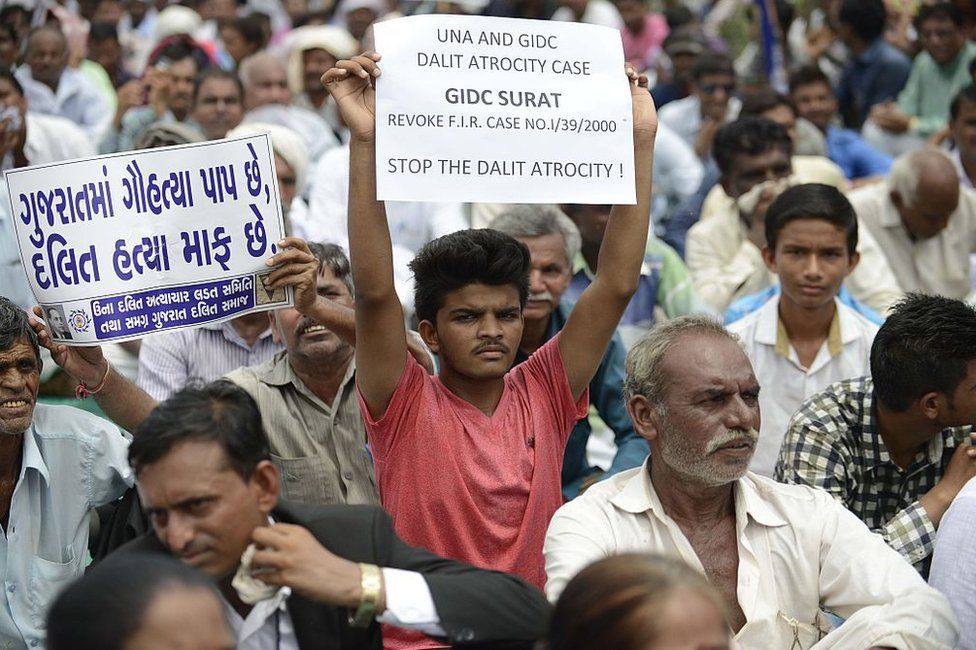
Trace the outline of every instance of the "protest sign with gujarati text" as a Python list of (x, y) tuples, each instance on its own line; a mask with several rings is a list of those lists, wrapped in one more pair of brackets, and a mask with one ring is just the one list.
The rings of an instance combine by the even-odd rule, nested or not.
[(379, 22), (373, 26), (382, 75), (377, 81), (376, 118), (377, 198), (381, 200), (426, 201), (635, 204), (632, 108), (619, 31), (587, 24), (466, 16), (424, 15)]
[(9, 171), (6, 176), (21, 257), (31, 289), (42, 308), (54, 339), (69, 345), (136, 339), (148, 333), (194, 326), (293, 304), (291, 290), (266, 290), (262, 282), (270, 270), (264, 261), (276, 252), (284, 230), (270, 137), (264, 134), (242, 138), (121, 153)]

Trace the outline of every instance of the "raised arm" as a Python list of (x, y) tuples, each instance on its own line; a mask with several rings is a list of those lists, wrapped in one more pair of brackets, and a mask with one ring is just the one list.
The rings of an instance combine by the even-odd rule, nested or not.
[(614, 205), (609, 217), (599, 255), (598, 270), (593, 281), (580, 297), (559, 337), (559, 346), (573, 395), (578, 398), (589, 383), (600, 363), (606, 348), (637, 286), (644, 257), (649, 225), (653, 153), (658, 118), (647, 86), (647, 77), (637, 75), (629, 65), (627, 71), (630, 83), (633, 111), (635, 177), (637, 205)]
[(341, 60), (323, 76), (323, 82), (335, 101), (344, 120), (350, 130), (350, 180), (348, 205), (350, 260), (356, 291), (355, 320), (359, 343), (356, 347), (357, 384), (372, 417), (379, 420), (384, 414), (404, 369), (407, 350), (402, 308), (395, 290), (391, 239), (384, 204), (376, 199), (375, 108), (374, 84), (380, 74), (378, 53), (369, 52), (349, 60)]
[(71, 347), (54, 342), (42, 318), (41, 309), (35, 306), (33, 310), (35, 317), (31, 319), (31, 324), (37, 334), (39, 343), (50, 351), (54, 362), (74, 379), (89, 389), (101, 388), (92, 395), (100, 407), (111, 420), (127, 431), (133, 432), (158, 402), (143, 390), (110, 367), (99, 346)]

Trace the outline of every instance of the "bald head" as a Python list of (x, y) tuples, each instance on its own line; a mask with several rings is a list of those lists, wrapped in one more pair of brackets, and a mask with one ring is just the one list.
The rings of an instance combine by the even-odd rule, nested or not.
[(911, 236), (916, 239), (927, 239), (938, 235), (947, 225), (949, 219), (958, 206), (960, 195), (960, 185), (955, 167), (948, 157), (936, 150), (925, 149), (903, 155), (893, 163), (889, 177), (890, 197), (902, 218), (903, 223)]
[(32, 79), (45, 84), (56, 90), (59, 81), (68, 61), (68, 45), (64, 34), (56, 27), (49, 25), (43, 25), (32, 30), (28, 38), (25, 60), (31, 71)]
[(267, 52), (259, 52), (243, 60), (240, 67), (240, 77), (244, 87), (244, 105), (247, 110), (270, 104), (290, 105), (293, 96), (287, 84), (287, 75), (285, 65), (279, 58)]

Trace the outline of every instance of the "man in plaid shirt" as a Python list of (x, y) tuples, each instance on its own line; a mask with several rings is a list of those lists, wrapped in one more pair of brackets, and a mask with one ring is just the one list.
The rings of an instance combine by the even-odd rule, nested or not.
[(871, 352), (872, 378), (864, 377), (840, 382), (809, 398), (791, 420), (775, 471), (776, 480), (819, 487), (827, 490), (926, 576), (936, 531), (942, 516), (965, 483), (976, 474), (976, 436), (972, 426), (976, 421), (976, 311), (962, 302), (945, 298), (912, 294), (896, 305), (875, 338)]

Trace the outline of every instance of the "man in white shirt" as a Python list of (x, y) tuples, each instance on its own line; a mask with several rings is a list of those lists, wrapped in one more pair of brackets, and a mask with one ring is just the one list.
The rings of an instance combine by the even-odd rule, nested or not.
[[(715, 137), (714, 156), (721, 173), (720, 182), (726, 194), (736, 202), (735, 208), (703, 219), (689, 229), (686, 244), (686, 259), (697, 295), (716, 310), (723, 311), (735, 300), (757, 292), (773, 283), (774, 279), (762, 260), (761, 247), (765, 245), (764, 214), (777, 195), (797, 178), (791, 159), (792, 144), (786, 129), (766, 118), (747, 116), (721, 128)], [(853, 296), (881, 314), (903, 294), (884, 255), (866, 229), (860, 229), (858, 247), (862, 260), (848, 279), (847, 286)]]
[(834, 187), (818, 184), (804, 184), (787, 189), (770, 206), (765, 218), (766, 242), (762, 255), (767, 266), (778, 278), (782, 290), (756, 311), (730, 325), (728, 329), (739, 337), (764, 388), (759, 399), (763, 419), (760, 435), (750, 469), (763, 476), (772, 477), (783, 439), (791, 418), (806, 398), (835, 382), (869, 373), (871, 344), (878, 327), (837, 299), (844, 280), (857, 265), (860, 257), (856, 250), (858, 234), (857, 219), (850, 202)]
[(703, 159), (708, 157), (715, 134), (721, 126), (736, 119), (741, 108), (741, 102), (734, 94), (736, 87), (735, 73), (731, 62), (724, 54), (706, 53), (698, 58), (692, 69), (692, 93), (686, 98), (673, 101), (661, 108), (659, 115), (660, 123), (674, 130)]
[(881, 247), (903, 291), (926, 293), (964, 300), (971, 290), (969, 254), (976, 252), (976, 191), (962, 189), (954, 166), (949, 158), (939, 151), (927, 149), (904, 154), (893, 163), (887, 182), (860, 189), (848, 195), (863, 228), (870, 231)]
[(325, 121), (313, 111), (292, 105), (293, 94), (288, 85), (287, 72), (284, 63), (276, 56), (268, 52), (259, 52), (246, 58), (240, 66), (239, 74), (244, 90), (243, 100), (246, 111), (243, 122), (260, 122), (277, 124), (289, 128), (304, 138), (312, 161), (317, 161), (323, 153), (339, 144), (338, 137)]
[(279, 501), (281, 477), (272, 460), (257, 403), (242, 389), (223, 379), (201, 388), (186, 388), (156, 407), (140, 425), (128, 456), (136, 475), (140, 499), (153, 530), (117, 552), (168, 552), (215, 579), (239, 650), (308, 650), (326, 647), (379, 650), (381, 643), (380, 623), (420, 630), (455, 644), (531, 643), (543, 633), (547, 616), (545, 599), (533, 587), (513, 576), (467, 566), (408, 545), (394, 533), (390, 517), (377, 506), (307, 506)]
[[(628, 354), (625, 390), (635, 429), (650, 442), (651, 454), (643, 467), (623, 472), (597, 485), (556, 512), (548, 530), (544, 549), (548, 579), (547, 596), (555, 601), (568, 580), (591, 561), (624, 551), (656, 552), (681, 559), (706, 575), (727, 601), (737, 641), (747, 648), (785, 648), (954, 647), (959, 628), (947, 600), (923, 581), (913, 568), (827, 493), (815, 489), (781, 484), (748, 472), (760, 425), (759, 384), (738, 341), (718, 324), (705, 318), (685, 317), (664, 323), (649, 334)], [(845, 619), (843, 625), (833, 630), (822, 611), (826, 609)]]
[(67, 40), (58, 28), (50, 25), (43, 25), (32, 30), (27, 40), (25, 59), (26, 64), (17, 70), (17, 77), (24, 88), (28, 103), (33, 111), (63, 117), (75, 123), (85, 131), (93, 142), (100, 142), (109, 129), (113, 116), (113, 109), (103, 98), (99, 91), (81, 72), (67, 67), (69, 54)]

